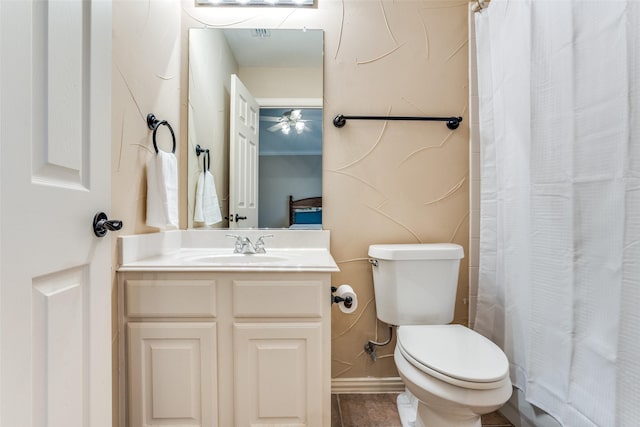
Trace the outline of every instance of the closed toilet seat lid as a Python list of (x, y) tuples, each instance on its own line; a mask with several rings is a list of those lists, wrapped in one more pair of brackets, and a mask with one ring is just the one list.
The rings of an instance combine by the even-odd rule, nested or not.
[(464, 386), (464, 383), (477, 383), (478, 387), (472, 385), (468, 388), (492, 388), (489, 383), (499, 382), (508, 376), (509, 366), (507, 358), (501, 349), (487, 338), (472, 330), (460, 325), (407, 325), (398, 328), (398, 344), (402, 353), (413, 366), (429, 374), (438, 373), (437, 377), (449, 383)]

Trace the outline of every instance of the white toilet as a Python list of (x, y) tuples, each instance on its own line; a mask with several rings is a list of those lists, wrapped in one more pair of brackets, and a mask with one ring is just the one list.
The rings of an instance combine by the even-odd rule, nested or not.
[[(387, 244), (370, 246), (368, 254), (372, 264), (377, 317), (385, 323), (398, 326), (394, 361), (408, 392), (398, 397), (399, 410), (404, 427), (481, 427), (481, 415), (494, 411), (508, 400), (512, 392), (508, 361), (502, 350), (491, 341), (472, 330), (460, 325), (449, 325), (453, 318), (460, 260), (463, 256), (463, 248), (455, 244)], [(407, 404), (417, 401), (412, 410), (407, 411)]]

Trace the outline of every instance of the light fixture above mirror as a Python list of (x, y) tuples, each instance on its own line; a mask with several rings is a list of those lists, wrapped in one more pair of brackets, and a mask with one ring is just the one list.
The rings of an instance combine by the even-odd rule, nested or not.
[(198, 5), (227, 6), (275, 6), (298, 7), (311, 7), (315, 6), (315, 0), (197, 0)]

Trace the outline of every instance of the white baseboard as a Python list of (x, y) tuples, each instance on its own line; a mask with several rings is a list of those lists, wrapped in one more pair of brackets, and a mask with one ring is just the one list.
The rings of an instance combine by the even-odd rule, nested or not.
[(389, 377), (379, 378), (366, 377), (362, 378), (332, 378), (331, 390), (332, 394), (359, 393), (359, 394), (376, 393), (399, 393), (404, 392), (405, 388), (400, 377)]

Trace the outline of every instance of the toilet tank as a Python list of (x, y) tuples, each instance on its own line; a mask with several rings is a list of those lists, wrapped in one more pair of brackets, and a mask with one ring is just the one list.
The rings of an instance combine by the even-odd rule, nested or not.
[(368, 254), (371, 259), (377, 315), (378, 319), (391, 325), (412, 325), (447, 324), (453, 320), (460, 262), (464, 255), (461, 245), (445, 243), (435, 243), (433, 244), (393, 244), (371, 245)]

